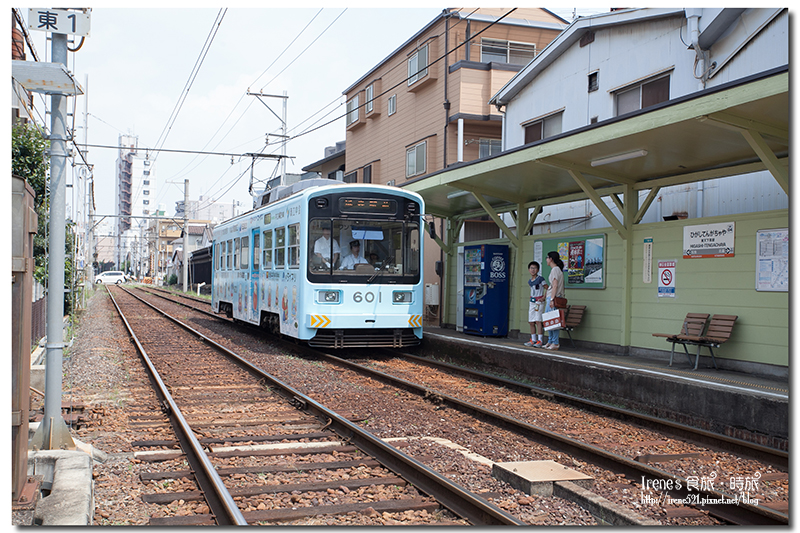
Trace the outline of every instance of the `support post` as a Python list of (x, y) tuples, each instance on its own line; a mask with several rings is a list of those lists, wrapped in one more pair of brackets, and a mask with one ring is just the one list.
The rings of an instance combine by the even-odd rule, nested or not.
[[(51, 94), (50, 166), (50, 200), (48, 282), (46, 332), (47, 336), (46, 355), (44, 416), (31, 444), (34, 449), (74, 449), (75, 445), (61, 414), (62, 391), (64, 291), (65, 275), (65, 238), (66, 207), (67, 117), (66, 95), (61, 94)], [(67, 34), (52, 33), (52, 62), (67, 65)]]
[(183, 281), (183, 291), (184, 293), (188, 292), (188, 264), (189, 256), (188, 251), (189, 235), (188, 216), (189, 186), (189, 180), (185, 178), (184, 183), (184, 226), (182, 271)]
[(631, 307), (633, 258), (633, 237), (635, 220), (637, 216), (638, 207), (638, 192), (632, 185), (624, 185), (624, 191), (622, 213), (625, 230), (625, 235), (622, 240), (622, 276), (623, 288), (621, 315), (622, 321), (620, 345), (627, 350), (631, 344), (631, 327), (632, 311)]

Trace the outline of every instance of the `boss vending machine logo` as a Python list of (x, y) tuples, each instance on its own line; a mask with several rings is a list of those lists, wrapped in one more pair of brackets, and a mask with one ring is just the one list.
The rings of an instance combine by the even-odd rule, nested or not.
[(505, 270), (506, 266), (503, 256), (499, 255), (494, 257), (493, 257), (490, 263), (491, 272), (490, 273), (490, 277), (492, 280), (503, 281), (506, 279), (506, 274)]

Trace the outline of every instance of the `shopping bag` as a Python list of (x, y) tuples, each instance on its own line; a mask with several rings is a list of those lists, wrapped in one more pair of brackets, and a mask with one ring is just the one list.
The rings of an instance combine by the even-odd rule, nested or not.
[(566, 312), (564, 309), (556, 309), (542, 314), (544, 330), (547, 331), (564, 328)]

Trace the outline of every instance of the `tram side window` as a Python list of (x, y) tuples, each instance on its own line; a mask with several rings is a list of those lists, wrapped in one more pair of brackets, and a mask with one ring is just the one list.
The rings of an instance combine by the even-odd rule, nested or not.
[(235, 238), (233, 241), (233, 269), (235, 270), (239, 268), (238, 265), (239, 265), (238, 258), (238, 252), (240, 248), (240, 238)]
[(214, 252), (215, 250), (214, 259), (214, 270), (217, 271), (219, 270), (220, 260), (220, 243), (216, 243), (214, 246)]
[(260, 234), (257, 232), (253, 234), (253, 266), (254, 270), (258, 270), (260, 267)]
[(227, 241), (226, 263), (226, 270), (230, 270), (231, 269), (232, 259), (232, 253), (233, 249), (231, 240)]
[(276, 268), (284, 268), (285, 262), (285, 250), (286, 240), (285, 236), (286, 232), (286, 228), (275, 228), (275, 249), (274, 253), (275, 255), (274, 259)]
[(249, 236), (241, 237), (240, 258), (239, 263), (241, 269), (245, 269), (249, 268)]
[(263, 232), (263, 240), (264, 244), (263, 255), (263, 265), (264, 269), (269, 269), (273, 268), (273, 239), (272, 230), (268, 230)]
[(288, 264), (290, 268), (299, 268), (300, 260), (300, 235), (299, 224), (295, 224), (288, 226)]

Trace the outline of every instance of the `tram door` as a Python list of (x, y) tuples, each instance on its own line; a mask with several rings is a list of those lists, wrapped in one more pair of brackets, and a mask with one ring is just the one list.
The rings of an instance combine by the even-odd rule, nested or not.
[(260, 277), (260, 228), (256, 228), (252, 230), (251, 238), (252, 242), (252, 255), (250, 263), (251, 267), (250, 276), (250, 296), (251, 306), (250, 313), (251, 321), (257, 321), (260, 319), (259, 306), (260, 301), (259, 297)]

